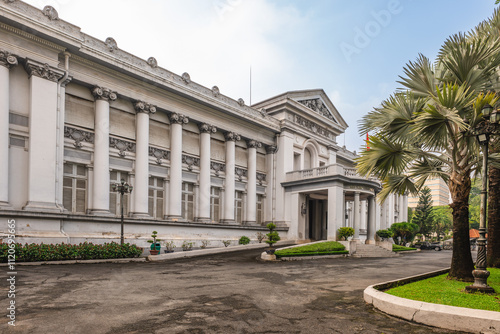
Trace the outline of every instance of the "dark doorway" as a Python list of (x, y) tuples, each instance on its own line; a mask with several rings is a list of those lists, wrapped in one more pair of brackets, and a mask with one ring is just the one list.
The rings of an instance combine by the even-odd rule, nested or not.
[(326, 223), (326, 213), (327, 204), (325, 200), (308, 199), (308, 220), (309, 234), (308, 238), (312, 240), (327, 240)]

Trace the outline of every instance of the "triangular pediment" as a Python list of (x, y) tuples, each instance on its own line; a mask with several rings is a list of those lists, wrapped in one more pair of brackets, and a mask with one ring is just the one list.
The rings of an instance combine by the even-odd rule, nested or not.
[(296, 100), (298, 102), (310, 109), (316, 113), (321, 115), (331, 120), (337, 124), (339, 124), (339, 123), (333, 114), (319, 96), (315, 98), (301, 99)]

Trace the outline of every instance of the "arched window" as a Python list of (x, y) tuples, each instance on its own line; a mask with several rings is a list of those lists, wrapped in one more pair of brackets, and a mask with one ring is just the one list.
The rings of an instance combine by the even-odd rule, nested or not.
[(313, 168), (313, 164), (311, 150), (310, 152), (309, 148), (305, 148), (304, 151), (304, 169), (308, 169)]

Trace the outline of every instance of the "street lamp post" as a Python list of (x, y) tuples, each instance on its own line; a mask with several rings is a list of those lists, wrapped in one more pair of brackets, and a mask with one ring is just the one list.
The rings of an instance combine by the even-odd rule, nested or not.
[(133, 186), (132, 186), (127, 183), (126, 183), (124, 179), (121, 179), (121, 183), (116, 183), (112, 185), (112, 189), (117, 192), (120, 193), (120, 199), (121, 221), (121, 235), (120, 244), (123, 245), (124, 243), (124, 217), (123, 206), (124, 208), (123, 201), (123, 195), (126, 193), (131, 193), (133, 189)]
[(500, 110), (495, 110), (488, 104), (482, 108), (483, 116), (483, 120), (473, 129), (471, 129), (471, 133), (476, 136), (479, 143), (483, 150), (483, 168), (482, 187), (480, 199), (480, 217), (479, 238), (477, 242), (478, 246), (476, 264), (476, 269), (473, 271), (474, 281), (473, 285), (467, 286), (466, 291), (473, 292), (494, 293), (495, 291), (492, 287), (488, 286), (487, 281), (490, 273), (487, 269), (486, 256), (486, 237), (487, 206), (488, 186), (488, 153), (490, 137), (493, 134), (500, 134), (498, 127), (500, 120)]

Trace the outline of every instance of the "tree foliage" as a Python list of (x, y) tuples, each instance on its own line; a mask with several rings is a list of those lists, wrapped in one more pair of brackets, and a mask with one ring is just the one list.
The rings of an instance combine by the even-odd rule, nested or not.
[(428, 238), (433, 231), (434, 223), (434, 217), (432, 207), (432, 197), (430, 188), (425, 187), (421, 190), (417, 207), (416, 207), (414, 215), (412, 219), (412, 223), (419, 225), (419, 231), (417, 231)]
[(452, 228), (453, 224), (453, 218), (450, 206), (445, 206), (436, 206), (432, 208), (434, 218), (434, 222), (432, 230), (433, 233), (436, 233), (438, 240), (447, 235)]
[(407, 243), (411, 243), (419, 230), (419, 226), (414, 223), (403, 222), (395, 223), (391, 225), (390, 229), (393, 234), (393, 238), (396, 243), (400, 245), (404, 245)]

